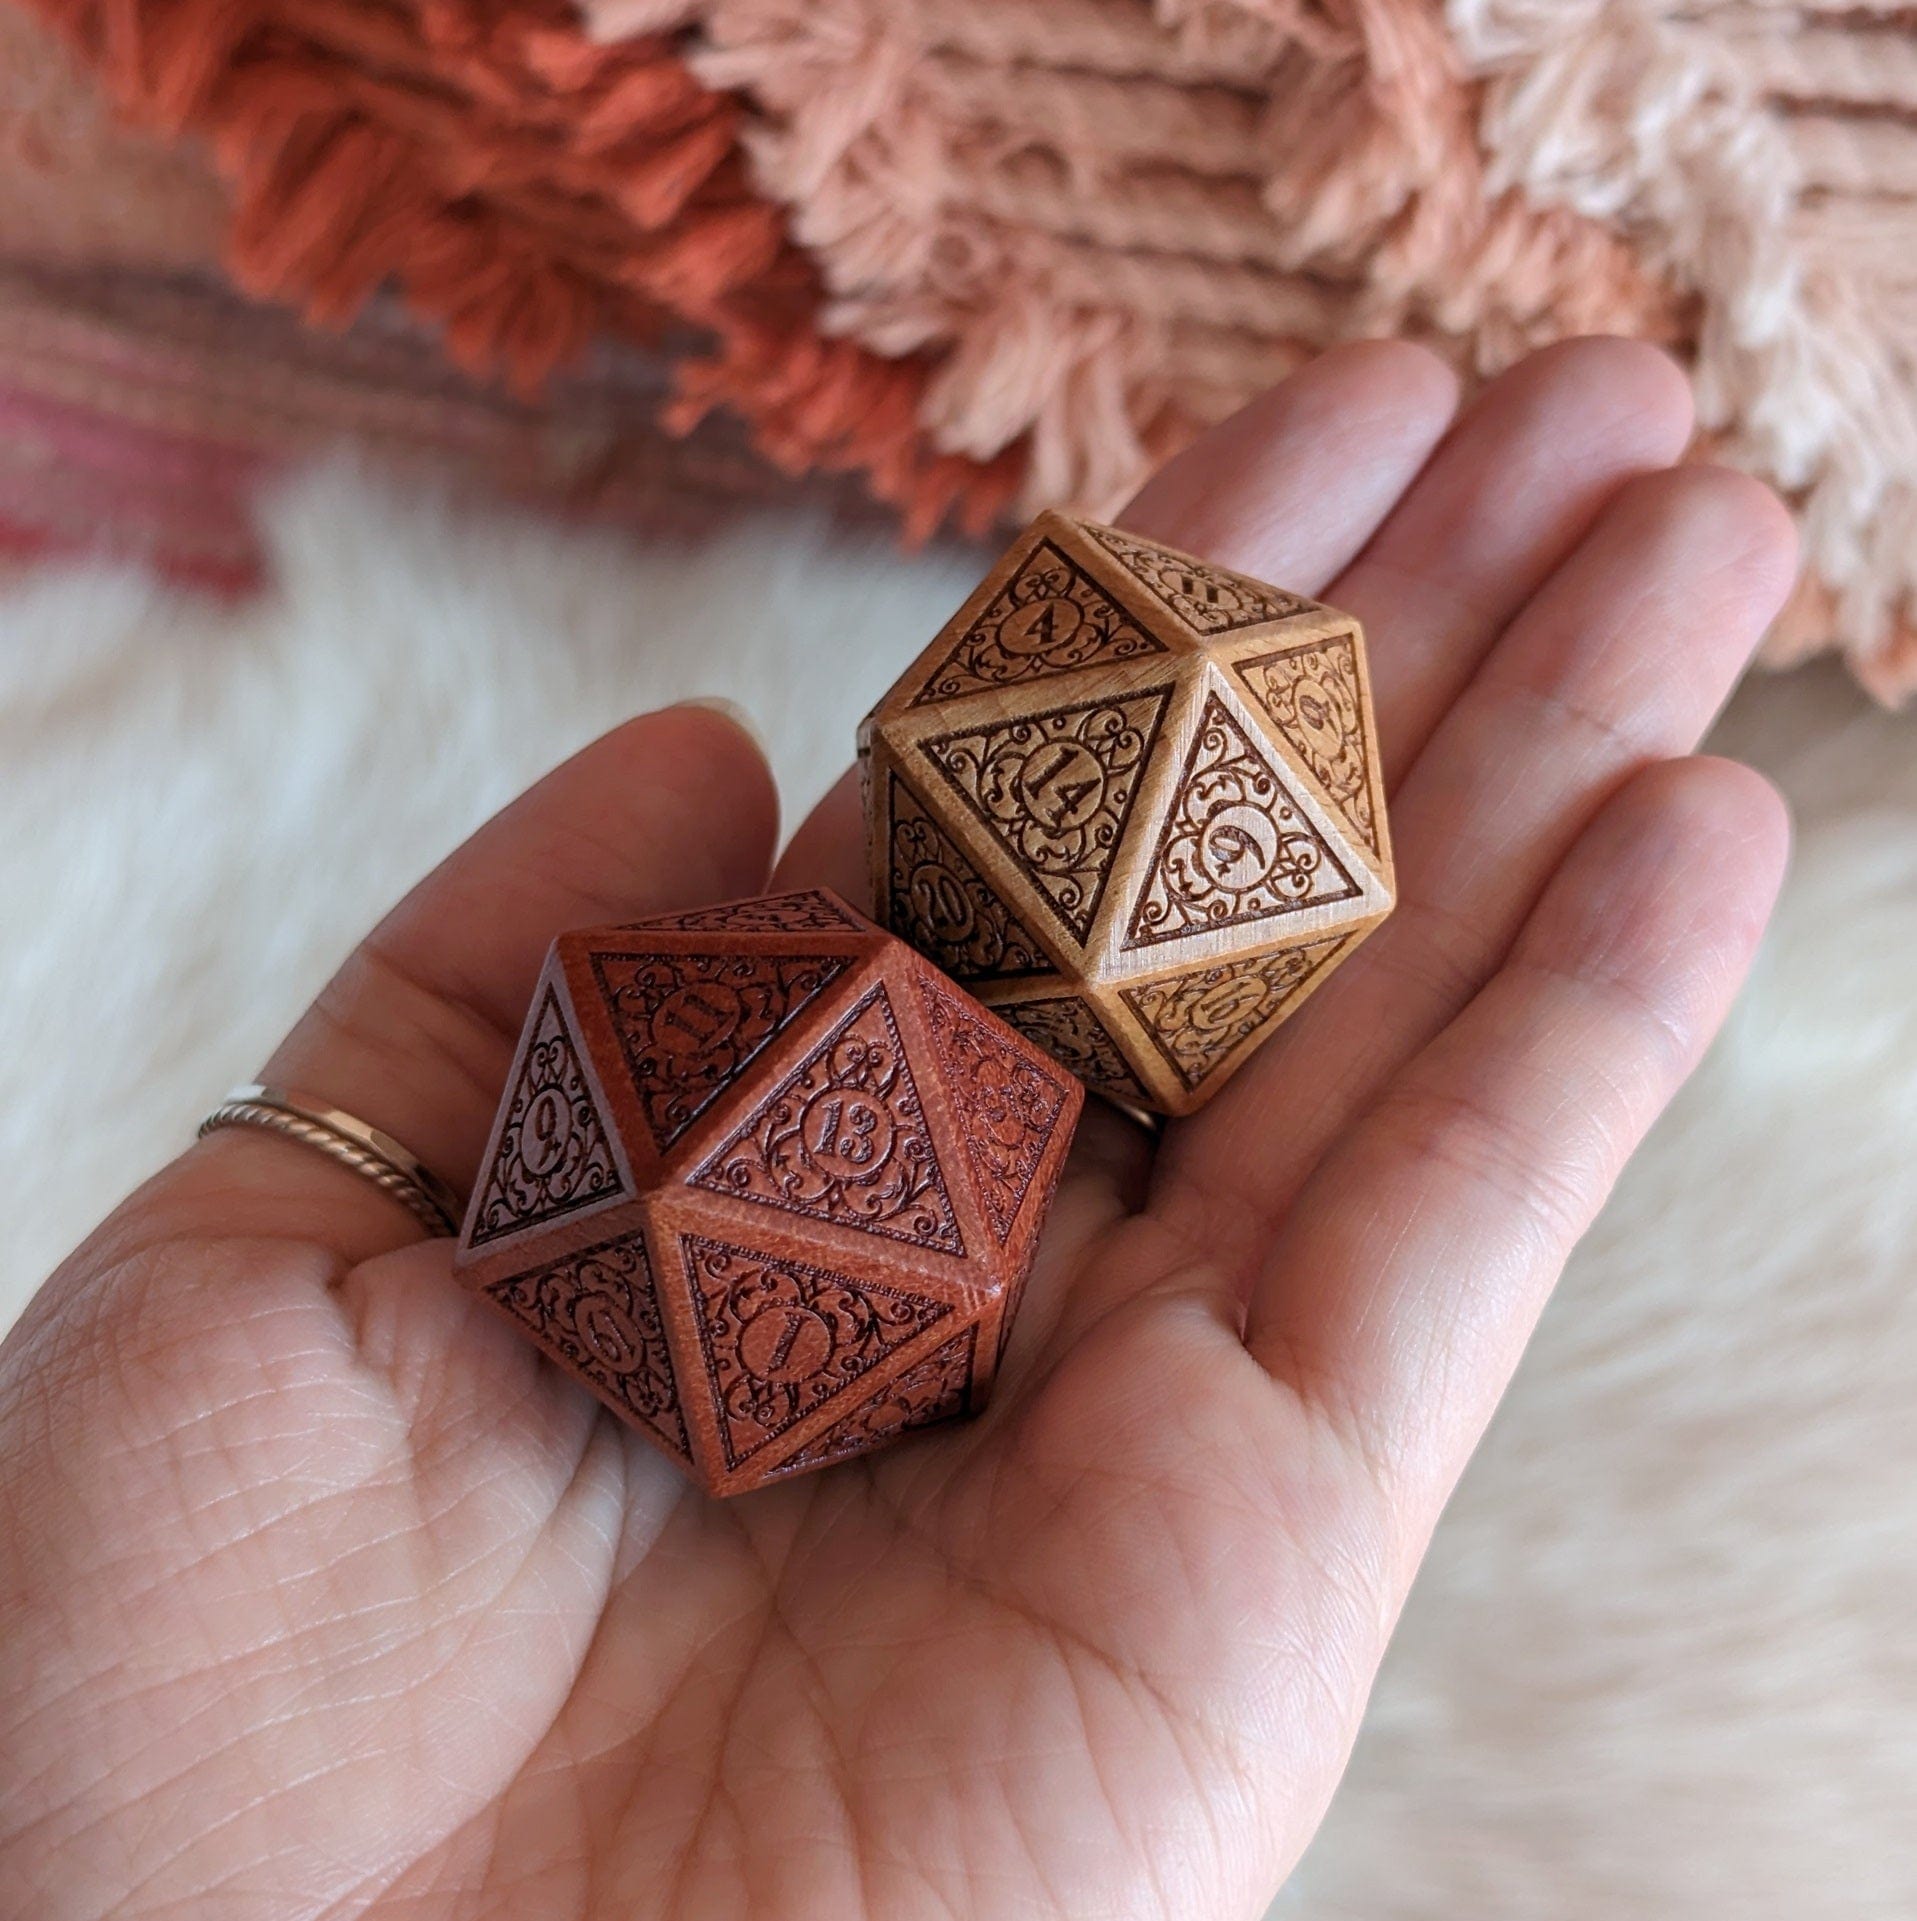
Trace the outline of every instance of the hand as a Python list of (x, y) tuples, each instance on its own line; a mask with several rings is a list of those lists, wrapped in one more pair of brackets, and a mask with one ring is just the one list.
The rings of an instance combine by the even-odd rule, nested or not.
[[(1793, 542), (1781, 507), (1753, 481), (1675, 462), (1691, 431), (1679, 374), (1648, 348), (1586, 341), (1540, 354), (1492, 384), (1457, 419), (1450, 376), (1420, 349), (1366, 344), (1327, 355), (1170, 465), (1132, 507), (1132, 526), (1353, 610), (1370, 632), (1403, 895), (1397, 915), (1205, 1112), (1161, 1140), (1093, 1104), (1051, 1222), (995, 1404), (979, 1421), (730, 1505), (708, 1503), (450, 1280), (448, 1242), (419, 1242), (390, 1202), (317, 1154), (254, 1132), (213, 1136), (130, 1199), (46, 1287), (0, 1355), (0, 1913), (81, 1917), (456, 1917), (1255, 1916), (1320, 1821), (1425, 1541), (1572, 1246), (1718, 1024), (1751, 958), (1785, 859), (1781, 805), (1751, 772), (1689, 755), (1789, 586)], [(751, 745), (716, 713), (680, 708), (623, 726), (559, 770), (452, 857), (361, 948), (266, 1070), (385, 1127), (450, 1179), (472, 1180), (540, 957), (556, 930), (761, 890), (775, 839), (775, 797)], [(839, 789), (797, 837), (779, 879), (859, 888), (854, 798)]]

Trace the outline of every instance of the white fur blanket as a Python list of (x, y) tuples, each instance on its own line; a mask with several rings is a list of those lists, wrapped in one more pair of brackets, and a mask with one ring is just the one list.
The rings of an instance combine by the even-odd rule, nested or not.
[[(1910, 1380), (1917, 1375), (1917, 1003), (1917, 767), (1907, 731), (1823, 673), (1750, 686), (1720, 736), (1783, 781), (1800, 815), (1800, 860), (1759, 978), (1710, 1064), (1653, 1141), (1572, 1270), (1505, 1411), (1452, 1509), (1393, 1651), (1350, 1782), (1277, 1912), (1314, 1921), (1622, 1921), (1626, 1917), (1887, 1921), (1917, 1913), (1917, 1666), (1909, 1627), (1917, 1592)], [(729, 692), (759, 718), (796, 814), (848, 755), (853, 720), (965, 587), (977, 557), (949, 552), (908, 562), (812, 523), (760, 523), (671, 554), (397, 497), (337, 470), (304, 480), (272, 508), (278, 594), (231, 612), (104, 570), (34, 574), (0, 588), (0, 1200), (0, 1326), (64, 1248), (258, 1060), (356, 933), (432, 859), (539, 770), (625, 712), (695, 692)]]

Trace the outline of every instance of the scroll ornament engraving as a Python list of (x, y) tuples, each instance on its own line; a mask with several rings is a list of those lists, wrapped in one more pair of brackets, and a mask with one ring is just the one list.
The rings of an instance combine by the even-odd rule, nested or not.
[(1281, 735), (1299, 755), (1340, 812), (1375, 853), (1379, 848), (1355, 640), (1348, 634), (1309, 646), (1239, 663), (1236, 670)]
[(1209, 696), (1127, 936), (1131, 946), (1168, 940), (1212, 928), (1265, 919), (1356, 896), (1361, 890), (1279, 780), (1276, 770), (1215, 696)]
[(1083, 570), (1048, 540), (1035, 551), (958, 640), (912, 704), (922, 705), (1066, 672), (1096, 663), (1121, 661), (1165, 651), (1163, 644), (1124, 613)]
[(950, 1313), (948, 1305), (904, 1291), (844, 1277), (799, 1261), (774, 1259), (737, 1247), (687, 1236), (682, 1243), (698, 1306), (701, 1338), (720, 1415), (720, 1432), (729, 1466), (735, 1467), (850, 1386), (888, 1354)]
[(1055, 1079), (945, 992), (922, 982), (920, 995), (945, 1071), (945, 1084), (963, 1119), (966, 1148), (996, 1237), (1002, 1246), (1007, 1241), (1064, 1105), (1064, 1092)]
[(642, 1238), (636, 1232), (491, 1284), (487, 1291), (578, 1373), (595, 1384), (682, 1457), (690, 1455), (650, 1265)]
[(691, 1178), (699, 1186), (958, 1255), (965, 1250), (885, 989), (877, 987)]
[(921, 1428), (959, 1416), (965, 1411), (977, 1330), (971, 1326), (901, 1372), (855, 1410), (791, 1456), (776, 1472), (818, 1466), (881, 1446), (907, 1430)]
[(850, 963), (844, 957), (735, 954), (636, 954), (595, 954), (592, 964), (649, 1128), (661, 1150), (670, 1146), (790, 1020)]
[(1117, 1046), (1087, 1003), (1074, 995), (1027, 1002), (998, 1004), (992, 1011), (1066, 1067), (1088, 1086), (1124, 1099), (1143, 1102), (1147, 1097)]
[(1166, 706), (1165, 690), (1152, 691), (1025, 716), (924, 742), (922, 749), (968, 806), (1022, 868), (1064, 925), (1081, 942), (1087, 938)]
[(743, 900), (627, 924), (635, 931), (709, 931), (735, 933), (810, 932), (856, 930), (859, 924), (816, 889), (771, 897)]
[(1308, 609), (1312, 603), (1245, 576), (1182, 556), (1107, 527), (1088, 524), (1087, 531), (1195, 631), (1207, 637), (1287, 617)]
[(1195, 1089), (1256, 1031), (1270, 1023), (1346, 942), (1341, 938), (1290, 948), (1252, 961), (1225, 964), (1123, 989), (1122, 994), (1188, 1089)]
[(892, 830), (889, 881), (890, 927), (958, 980), (1046, 972), (1050, 964), (1034, 937), (982, 879), (973, 865), (927, 813), (904, 783), (893, 777), (890, 789)]
[(475, 1246), (619, 1193), (622, 1183), (554, 990), (547, 988), (511, 1094), (498, 1148), (484, 1186), (468, 1239)]

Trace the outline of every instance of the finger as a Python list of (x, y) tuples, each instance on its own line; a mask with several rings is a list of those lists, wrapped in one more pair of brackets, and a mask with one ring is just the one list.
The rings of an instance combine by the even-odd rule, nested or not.
[(1639, 775), (1600, 813), (1554, 880), (1502, 970), (1319, 1167), (1275, 1238), (1251, 1304), (1247, 1336), (1253, 1354), (1347, 1428), (1407, 1507), (1406, 1569), (1486, 1423), (1563, 1263), (1608, 1194), (1626, 1159), (1695, 1065), (1744, 979), (1783, 874), (1789, 831), (1781, 800), (1760, 777), (1732, 763), (1706, 759), (1664, 763)]
[(863, 911), (871, 913), (869, 865), (866, 854), (862, 789), (856, 767), (843, 774), (813, 808), (794, 835), (776, 865), (773, 883), (776, 890), (829, 886)]
[[(1135, 530), (1296, 590), (1330, 595), (1369, 624), (1374, 690), (1389, 767), (1472, 670), (1504, 621), (1546, 575), (1623, 477), (1670, 463), (1685, 446), (1693, 426), (1687, 385), (1669, 357), (1636, 342), (1592, 338), (1537, 353), (1487, 387), (1454, 426), (1456, 379), (1435, 355), (1401, 342), (1357, 342), (1328, 352), (1203, 436), (1150, 480), (1120, 518)], [(778, 885), (835, 884), (860, 875), (855, 791), (842, 781), (795, 835), (778, 875)]]
[[(582, 751), (493, 819), (418, 886), (357, 949), (268, 1063), (263, 1079), (309, 1092), (390, 1134), (463, 1192), (472, 1181), (537, 975), (550, 941), (561, 931), (759, 891), (776, 841), (777, 796), (761, 753), (735, 721), (706, 707), (681, 706), (627, 723)], [(407, 1217), (369, 1185), (310, 1149), (237, 1128), (212, 1135), (172, 1169), (148, 1198), (171, 1217), (218, 1199), (223, 1231), (317, 1237), (353, 1260), (407, 1240)]]
[[(1456, 407), (1457, 379), (1435, 354), (1400, 342), (1360, 342), (1331, 350), (1209, 432), (1150, 481), (1121, 516), (1127, 526), (1307, 593), (1317, 592), (1364, 546), (1442, 437)], [(848, 773), (801, 826), (778, 867), (777, 886), (831, 885), (860, 902), (868, 894), (857, 780)]]
[[(1326, 1145), (1463, 1006), (1496, 968), (1546, 882), (1599, 804), (1642, 764), (1692, 752), (1789, 591), (1795, 563), (1795, 535), (1780, 502), (1757, 482), (1722, 469), (1686, 468), (1637, 479), (1614, 496), (1590, 534), (1517, 619), (1401, 784), (1395, 807), (1400, 901), (1395, 915), (1315, 999), (1309, 1019), (1280, 1034), (1168, 1148), (1162, 1177), (1191, 1184), (1185, 1207), (1215, 1217), (1218, 1190), (1244, 1197), (1232, 1226), (1242, 1256), (1251, 1261)], [(1272, 1130), (1268, 1112), (1283, 1087), (1288, 1125)]]
[(1152, 477), (1121, 515), (1121, 525), (1305, 594), (1318, 594), (1360, 552), (1439, 444), (1455, 413), (1459, 389), (1451, 369), (1425, 349), (1399, 342), (1357, 342), (1329, 351), (1204, 435)]
[(1393, 787), (1509, 621), (1582, 537), (1620, 484), (1635, 475), (1665, 467), (1681, 455), (1694, 429), (1689, 386), (1675, 363), (1655, 348), (1633, 341), (1589, 337), (1535, 353), (1489, 384), (1470, 406), (1363, 554), (1331, 585), (1326, 598), (1365, 623), (1384, 768)]

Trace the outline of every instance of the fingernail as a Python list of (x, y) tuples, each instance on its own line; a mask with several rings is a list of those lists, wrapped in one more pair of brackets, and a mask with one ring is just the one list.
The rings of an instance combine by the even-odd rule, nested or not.
[(753, 716), (740, 704), (728, 698), (717, 696), (695, 696), (676, 702), (676, 706), (706, 709), (720, 714), (746, 735), (763, 754), (766, 750), (765, 739)]

